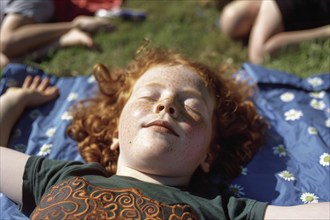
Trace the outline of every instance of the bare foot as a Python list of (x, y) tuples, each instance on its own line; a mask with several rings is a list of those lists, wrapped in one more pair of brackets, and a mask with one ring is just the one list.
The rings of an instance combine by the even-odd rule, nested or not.
[(108, 31), (112, 31), (114, 28), (109, 19), (100, 18), (91, 16), (79, 16), (75, 18), (73, 22), (79, 30), (93, 34), (98, 31), (101, 30)]
[(89, 34), (82, 31), (78, 29), (72, 29), (61, 37), (59, 41), (60, 46), (63, 47), (73, 46), (82, 45), (86, 46), (90, 48), (94, 46), (94, 43), (92, 38)]

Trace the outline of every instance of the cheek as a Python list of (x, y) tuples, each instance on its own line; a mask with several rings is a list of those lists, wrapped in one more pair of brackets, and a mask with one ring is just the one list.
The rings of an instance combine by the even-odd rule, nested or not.
[(150, 110), (150, 106), (145, 105), (133, 104), (132, 105), (128, 104), (129, 105), (126, 105), (121, 114), (120, 119), (119, 125), (120, 131), (124, 131), (123, 135), (130, 135), (131, 132), (139, 128), (141, 122), (140, 122), (143, 117), (147, 115), (147, 114)]
[(130, 120), (139, 119), (143, 116), (146, 115), (147, 112), (151, 111), (152, 106), (144, 104), (138, 103), (134, 103), (136, 104), (127, 105), (124, 110), (123, 113), (124, 113), (123, 116), (124, 117), (129, 121)]
[(185, 126), (185, 132), (187, 136), (187, 140), (189, 145), (192, 146), (199, 148), (203, 148), (210, 145), (211, 139), (211, 135), (212, 131), (211, 127), (203, 123), (202, 124), (198, 123), (192, 123), (194, 124), (186, 125)]
[(133, 116), (131, 117), (138, 119), (145, 115), (149, 110), (150, 109), (146, 106), (137, 107), (139, 106), (134, 106), (130, 109), (133, 109), (130, 114)]

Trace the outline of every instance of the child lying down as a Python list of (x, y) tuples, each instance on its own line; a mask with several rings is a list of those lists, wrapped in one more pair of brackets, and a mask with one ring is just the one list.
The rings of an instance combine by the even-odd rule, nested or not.
[(22, 207), (22, 211), (34, 219), (78, 219), (85, 218), (108, 219), (267, 219), (330, 219), (329, 203), (310, 204), (287, 207), (274, 206), (253, 200), (224, 196), (212, 190), (208, 182), (208, 174), (216, 172), (226, 182), (240, 174), (240, 167), (248, 162), (261, 145), (266, 123), (258, 114), (254, 105), (249, 99), (250, 90), (248, 86), (225, 77), (219, 72), (170, 50), (155, 48), (142, 51), (126, 68), (110, 71), (101, 64), (95, 66), (94, 73), (99, 86), (100, 93), (76, 105), (74, 111), (74, 118), (68, 129), (68, 134), (77, 141), (79, 150), (87, 164), (74, 161), (59, 161), (28, 155), (6, 148), (12, 127), (26, 108), (43, 104), (57, 98), (58, 88), (50, 85), (47, 78), (33, 77), (28, 76), (21, 87), (10, 88), (1, 96), (0, 115), (1, 133), (0, 141), (1, 147), (1, 191)]

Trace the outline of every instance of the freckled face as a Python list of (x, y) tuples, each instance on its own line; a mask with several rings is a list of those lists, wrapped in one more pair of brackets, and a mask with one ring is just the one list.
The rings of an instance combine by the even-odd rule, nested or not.
[(119, 165), (121, 164), (150, 174), (165, 175), (191, 175), (196, 169), (206, 158), (210, 145), (212, 133), (212, 118), (214, 107), (214, 98), (205, 87), (203, 80), (200, 76), (191, 69), (181, 65), (173, 66), (164, 66), (160, 65), (151, 68), (144, 73), (136, 83), (133, 89), (132, 94), (124, 108), (121, 115), (119, 125), (119, 134), (120, 148)]

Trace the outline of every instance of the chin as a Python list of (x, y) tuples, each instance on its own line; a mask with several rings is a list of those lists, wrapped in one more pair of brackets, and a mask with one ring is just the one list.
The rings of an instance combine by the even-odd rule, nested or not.
[(139, 154), (139, 158), (141, 158), (145, 161), (151, 161), (155, 160), (156, 161), (160, 159), (165, 157), (165, 155), (167, 155), (174, 151), (175, 150), (171, 147), (164, 147), (158, 146), (159, 147), (152, 146), (154, 147), (141, 147), (140, 146), (138, 156)]

